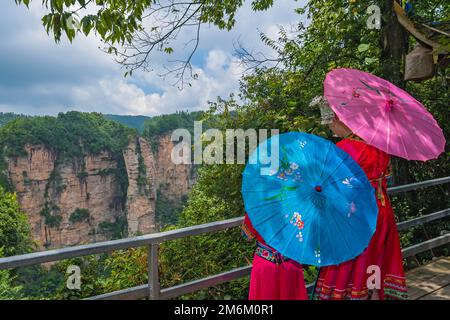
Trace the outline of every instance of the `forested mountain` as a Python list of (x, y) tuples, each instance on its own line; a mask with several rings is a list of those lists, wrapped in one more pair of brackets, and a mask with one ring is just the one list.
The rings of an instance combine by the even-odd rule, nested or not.
[(116, 121), (124, 125), (137, 130), (141, 133), (143, 131), (145, 126), (145, 122), (150, 119), (151, 119), (151, 117), (138, 115), (139, 116), (125, 115), (117, 115), (108, 114), (104, 115), (105, 118), (111, 120)]
[(25, 115), (12, 113), (4, 113), (0, 112), (0, 127), (1, 127), (10, 121), (20, 117), (26, 117)]
[[(104, 117), (109, 120), (115, 121), (123, 125), (137, 130), (141, 132), (145, 129), (145, 122), (152, 117), (145, 116), (121, 115), (105, 114)], [(8, 113), (4, 113), (0, 112), (0, 127), (4, 125), (8, 122), (12, 120), (17, 118), (30, 117), (22, 114)]]

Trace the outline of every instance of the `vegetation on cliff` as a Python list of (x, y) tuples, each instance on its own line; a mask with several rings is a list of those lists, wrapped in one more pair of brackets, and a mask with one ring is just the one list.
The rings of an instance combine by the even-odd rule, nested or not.
[(69, 218), (69, 221), (73, 223), (81, 222), (89, 219), (90, 217), (90, 213), (88, 209), (84, 208), (78, 208), (73, 212), (72, 212)]
[(194, 122), (202, 119), (204, 112), (201, 111), (195, 112), (180, 111), (173, 114), (166, 114), (154, 117), (146, 121), (143, 132), (143, 136), (150, 141), (153, 152), (157, 151), (159, 144), (159, 138), (167, 134), (171, 134), (173, 130), (178, 129), (186, 129), (193, 134), (194, 128)]
[(95, 113), (84, 113), (72, 111), (65, 113), (61, 113), (56, 117), (47, 116), (26, 118), (19, 118), (9, 122), (0, 129), (0, 144), (4, 156), (9, 157), (25, 156), (25, 152), (24, 148), (26, 144), (37, 145), (41, 144), (54, 151), (62, 159), (71, 159), (83, 156), (87, 153), (97, 154), (105, 150), (109, 150), (113, 152), (121, 152), (128, 142), (128, 135), (137, 134), (135, 130), (124, 126), (114, 121), (107, 120), (101, 114)]
[(179, 201), (173, 200), (166, 196), (164, 191), (163, 193), (160, 187), (157, 191), (155, 217), (158, 228), (162, 230), (169, 226), (177, 225), (179, 221), (181, 212), (187, 201), (188, 195), (186, 195)]

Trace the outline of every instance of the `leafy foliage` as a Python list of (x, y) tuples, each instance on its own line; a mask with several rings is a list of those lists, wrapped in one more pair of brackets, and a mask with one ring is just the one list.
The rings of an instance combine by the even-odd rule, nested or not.
[(17, 118), (23, 117), (27, 117), (24, 115), (12, 113), (6, 113), (0, 112), (0, 127), (1, 127), (7, 123)]
[(154, 137), (159, 137), (164, 135), (176, 129), (181, 128), (185, 128), (192, 132), (193, 132), (194, 121), (198, 121), (202, 118), (203, 112), (195, 112), (179, 111), (172, 114), (166, 114), (154, 117), (150, 119), (145, 122), (144, 136), (151, 138)]
[(12, 285), (20, 287), (21, 298), (32, 299), (50, 299), (54, 297), (57, 289), (62, 285), (65, 284), (64, 278), (64, 274), (58, 271), (55, 265), (48, 267), (40, 265), (36, 265), (34, 266), (22, 267), (14, 270), (15, 277)]
[[(240, 230), (233, 229), (215, 234), (205, 235), (176, 240), (165, 243), (161, 246), (160, 260), (162, 285), (166, 286), (173, 285), (221, 272), (245, 265), (249, 262), (248, 257), (251, 257), (252, 246), (240, 238)], [(241, 171), (243, 166), (230, 166), (214, 165), (200, 169), (197, 183), (191, 193), (186, 207), (181, 214), (179, 223), (177, 227), (185, 227), (239, 216), (243, 214), (243, 205), (240, 195)], [(246, 279), (232, 284), (228, 288), (236, 293), (235, 297), (245, 298), (246, 286)], [(207, 298), (222, 297), (228, 293), (213, 288), (205, 293)], [(187, 297), (194, 298), (203, 293), (196, 293)]]
[[(120, 0), (96, 0), (95, 2), (90, 0), (55, 0), (43, 2), (44, 9), (49, 12), (42, 19), (43, 24), (47, 31), (52, 33), (56, 41), (60, 41), (63, 31), (71, 42), (76, 35), (69, 22), (69, 18), (74, 16), (75, 13), (86, 13), (82, 11), (88, 7), (96, 14), (85, 14), (80, 20), (83, 34), (87, 35), (94, 29), (104, 41), (114, 43), (122, 44), (130, 40), (136, 30), (142, 28), (142, 23), (144, 11), (157, 3), (157, 1), (144, 0), (140, 1)], [(212, 23), (216, 25), (220, 28), (229, 30), (234, 26), (235, 22), (234, 16), (238, 8), (242, 6), (243, 0), (236, 1), (232, 0), (220, 1), (220, 2), (209, 0), (205, 1), (191, 1), (192, 5), (200, 4), (204, 7), (200, 18), (203, 23)], [(253, 10), (265, 10), (273, 4), (273, 0), (253, 0), (252, 4)], [(28, 7), (32, 0), (16, 0), (16, 4), (23, 4)], [(78, 6), (77, 10), (73, 10), (73, 6)]]
[[(104, 282), (105, 277), (107, 277), (108, 271), (105, 267), (105, 261), (107, 257), (106, 255), (102, 255), (98, 256), (89, 256), (64, 260), (55, 265), (52, 270), (52, 273), (57, 273), (64, 276), (64, 280), (59, 283), (56, 290), (50, 298), (56, 299), (73, 300), (96, 295), (100, 292), (103, 292)], [(68, 267), (74, 265), (80, 268), (82, 276), (80, 290), (69, 290), (66, 285), (69, 275), (67, 272)]]
[(176, 225), (179, 220), (179, 215), (181, 212), (186, 201), (186, 199), (182, 199), (181, 203), (180, 203), (165, 196), (164, 192), (161, 192), (161, 189), (158, 189), (157, 192), (155, 214), (156, 212), (156, 222), (160, 229), (163, 229), (170, 225)]
[(30, 240), (30, 232), (27, 217), (21, 210), (17, 201), (16, 195), (7, 192), (0, 186), (0, 249), (3, 256), (8, 256), (26, 253), (31, 249), (32, 244)]
[[(22, 254), (30, 251), (32, 247), (32, 244), (29, 227), (26, 215), (21, 211), (15, 195), (7, 192), (0, 186), (0, 257)], [(15, 283), (16, 276), (11, 270), (0, 270), (0, 300), (17, 299), (22, 298), (22, 286)]]
[(88, 209), (84, 208), (78, 208), (73, 212), (72, 212), (69, 218), (69, 221), (73, 223), (80, 222), (82, 222), (88, 220), (90, 216), (90, 213)]
[(45, 219), (45, 224), (50, 227), (54, 228), (58, 228), (60, 225), (62, 220), (62, 216), (60, 214), (60, 208), (56, 205), (50, 202), (46, 202), (44, 208), (40, 211), (40, 215), (44, 217)]
[(97, 154), (104, 150), (110, 150), (114, 152), (121, 151), (128, 141), (128, 135), (134, 135), (135, 131), (116, 122), (107, 120), (100, 114), (96, 113), (84, 113), (72, 111), (73, 112), (61, 113), (56, 117), (47, 116), (17, 119), (10, 122), (0, 129), (0, 142), (5, 156), (12, 157), (23, 156), (25, 152), (24, 147), (27, 144), (35, 145), (42, 144), (48, 148), (57, 152), (61, 157), (66, 159), (79, 157), (88, 152), (93, 154)]
[(128, 228), (126, 217), (116, 217), (114, 221), (112, 222), (104, 221), (100, 222), (99, 227), (100, 231), (103, 233), (109, 233), (111, 239), (118, 239), (123, 238), (127, 236), (127, 226)]
[(136, 285), (141, 285), (147, 283), (148, 276), (147, 273), (147, 248), (132, 248), (134, 249), (123, 250), (112, 253), (110, 257), (106, 260), (105, 265), (108, 269), (109, 276), (104, 280), (104, 288), (105, 292), (109, 292)]
[(19, 299), (23, 297), (21, 292), (22, 288), (21, 286), (16, 286), (13, 282), (15, 278), (10, 271), (6, 270), (0, 270), (0, 300), (14, 300)]

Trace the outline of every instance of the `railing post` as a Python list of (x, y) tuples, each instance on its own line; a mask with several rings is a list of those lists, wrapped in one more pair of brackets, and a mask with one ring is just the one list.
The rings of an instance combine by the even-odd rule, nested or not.
[(148, 283), (149, 291), (148, 298), (151, 300), (159, 300), (160, 294), (159, 269), (158, 271), (158, 260), (159, 244), (151, 244), (148, 248), (148, 266), (147, 264), (148, 272)]

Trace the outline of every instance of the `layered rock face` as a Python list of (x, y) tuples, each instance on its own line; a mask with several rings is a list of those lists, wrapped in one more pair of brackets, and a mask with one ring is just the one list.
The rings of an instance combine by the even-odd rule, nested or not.
[[(77, 159), (72, 163), (56, 164), (56, 155), (42, 146), (33, 146), (27, 145), (26, 149), (28, 156), (14, 159), (8, 159), (8, 164), (11, 181), (17, 193), (21, 207), (28, 215), (33, 237), (41, 249), (51, 247), (59, 247), (78, 244), (84, 242), (93, 242), (106, 239), (107, 235), (99, 227), (102, 222), (114, 223), (117, 216), (121, 214), (120, 202), (118, 198), (119, 188), (115, 177), (112, 173), (117, 169), (117, 163), (108, 152), (103, 152), (98, 155), (90, 155), (81, 159)], [(88, 209), (88, 214), (82, 219), (73, 219), (73, 214), (79, 209)]]
[(155, 189), (156, 177), (155, 161), (148, 142), (144, 139), (140, 137), (130, 139), (128, 146), (123, 152), (127, 171), (129, 186), (128, 184), (126, 207), (127, 212), (128, 230), (129, 235), (148, 233), (155, 230), (156, 187)]
[[(180, 201), (182, 197), (188, 193), (195, 181), (195, 176), (193, 166), (180, 164), (176, 165), (171, 160), (171, 156), (174, 145), (169, 135), (160, 138), (156, 155), (156, 161), (157, 165), (156, 178), (159, 183), (158, 187), (167, 198), (176, 201)], [(183, 180), (179, 178), (183, 176)]]
[[(166, 197), (177, 201), (187, 194), (194, 182), (191, 165), (174, 165), (171, 160), (171, 152), (173, 145), (169, 137), (164, 137), (159, 140), (158, 149), (153, 151), (148, 141), (140, 137), (130, 137), (128, 145), (123, 151), (122, 169), (118, 159), (106, 151), (96, 155), (87, 155), (80, 159), (73, 159), (63, 162), (53, 152), (41, 145), (26, 145), (27, 156), (17, 158), (7, 159), (9, 178), (17, 193), (20, 206), (28, 216), (33, 238), (41, 250), (47, 248), (55, 248), (110, 239), (114, 234), (114, 230), (120, 229), (120, 224), (126, 222), (128, 226), (128, 235), (151, 233), (156, 230), (155, 217), (157, 189), (160, 188)], [(128, 183), (119, 178), (118, 170), (124, 170)]]

